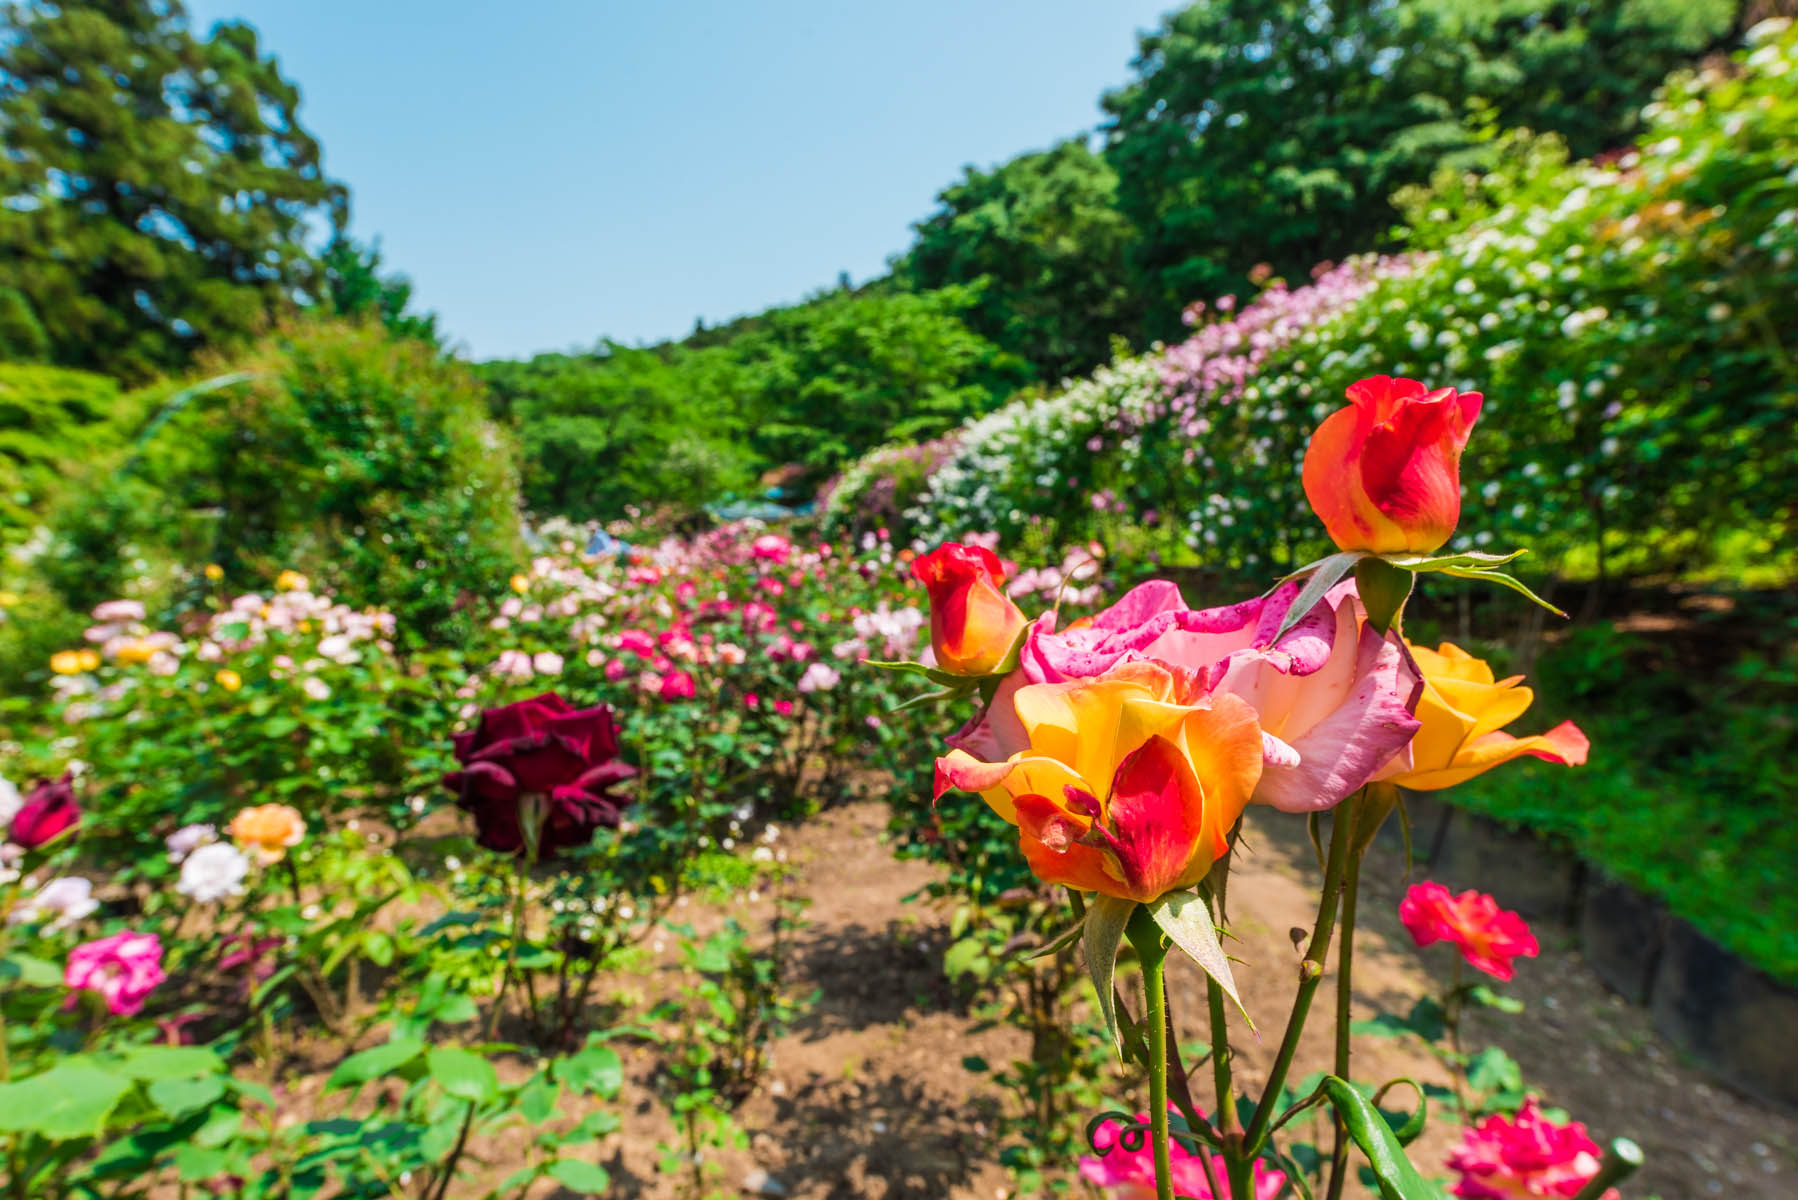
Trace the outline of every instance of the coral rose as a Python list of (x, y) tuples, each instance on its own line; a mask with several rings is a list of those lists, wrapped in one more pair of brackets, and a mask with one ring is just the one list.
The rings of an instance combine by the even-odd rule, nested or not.
[(555, 692), (533, 698), (482, 712), (476, 728), (453, 737), (455, 755), (462, 768), (445, 776), (443, 784), (458, 795), (458, 804), (474, 816), (479, 844), (500, 852), (516, 854), (526, 849), (526, 808), (535, 809), (541, 822), (537, 856), (548, 857), (559, 849), (588, 844), (599, 827), (617, 827), (627, 802), (611, 790), (637, 771), (617, 758), (618, 744), (613, 712), (607, 705), (577, 711)]
[(1002, 762), (982, 762), (960, 748), (937, 760), (936, 796), (953, 787), (979, 793), (1000, 816), (1018, 827), (1021, 848), (1033, 873), (1046, 882), (1144, 902), (1199, 882), (1228, 847), (1228, 836), (1251, 796), (1262, 767), (1262, 740), (1252, 707), (1232, 694), (1187, 697), (1173, 674), (1156, 663), (1129, 663), (1100, 678), (1020, 687), (1008, 698), (1026, 746)]
[(1429, 391), (1418, 381), (1378, 376), (1358, 381), (1346, 390), (1352, 405), (1328, 416), (1314, 434), (1303, 461), (1302, 482), (1308, 499), (1338, 548), (1379, 553), (1426, 553), (1440, 548), (1455, 530), (1460, 510), (1459, 459), (1483, 404), (1482, 394), (1446, 388)]
[(280, 861), (290, 847), (299, 844), (305, 833), (305, 823), (300, 813), (288, 805), (266, 804), (242, 809), (231, 822), (225, 831), (242, 849), (251, 854), (264, 866)]
[(947, 542), (912, 563), (911, 573), (929, 591), (932, 646), (938, 667), (951, 674), (977, 676), (992, 673), (1004, 659), (1028, 623), (1024, 614), (1002, 589), (1004, 570), (998, 558), (986, 548)]
[(1456, 784), (1525, 754), (1562, 765), (1576, 766), (1585, 763), (1590, 742), (1573, 722), (1564, 722), (1542, 735), (1518, 738), (1500, 731), (1501, 727), (1520, 716), (1534, 700), (1532, 690), (1518, 686), (1522, 675), (1496, 681), (1491, 666), (1450, 643), (1442, 643), (1437, 652), (1411, 645), (1410, 650), (1423, 675), (1424, 691), (1415, 711), (1422, 725), (1411, 744), (1411, 763), (1393, 763), (1380, 773), (1383, 779), (1414, 790), (1436, 790)]
[(1517, 913), (1501, 909), (1492, 896), (1470, 890), (1453, 897), (1445, 886), (1430, 880), (1411, 886), (1398, 908), (1401, 920), (1419, 948), (1444, 940), (1456, 945), (1470, 966), (1506, 982), (1514, 977), (1514, 960), (1519, 957), (1536, 957), (1540, 946), (1526, 923)]

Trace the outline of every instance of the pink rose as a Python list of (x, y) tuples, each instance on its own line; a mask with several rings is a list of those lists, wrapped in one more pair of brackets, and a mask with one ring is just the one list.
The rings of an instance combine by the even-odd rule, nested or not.
[[(1451, 1194), (1473, 1200), (1526, 1200), (1531, 1197), (1575, 1197), (1600, 1168), (1599, 1148), (1579, 1121), (1559, 1126), (1543, 1117), (1535, 1097), (1528, 1097), (1514, 1119), (1493, 1115), (1464, 1133), (1461, 1144), (1447, 1161), (1448, 1168), (1461, 1175)], [(1609, 1189), (1602, 1200), (1617, 1200), (1618, 1192)]]
[(1297, 581), (1283, 584), (1268, 596), (1214, 609), (1190, 610), (1171, 581), (1143, 583), (1089, 621), (1056, 633), (1046, 619), (1033, 625), (1023, 645), (1019, 670), (1003, 682), (987, 715), (950, 741), (989, 762), (1002, 759), (1025, 746), (1022, 728), (1011, 709), (1011, 697), (1026, 683), (1055, 683), (1100, 676), (1125, 662), (1152, 661), (1166, 665), (1200, 694), (1223, 692), (1241, 697), (1255, 709), (1263, 736), (1264, 768), (1252, 800), (1294, 813), (1330, 808), (1366, 784), (1378, 770), (1405, 754), (1419, 724), (1412, 712), (1423, 683), (1418, 671), (1397, 634), (1380, 635), (1369, 626), (1351, 580), (1338, 585), (1277, 642), (1274, 636), (1301, 588)]
[[(1108, 1121), (1099, 1128), (1112, 1136), (1111, 1148), (1100, 1155), (1081, 1158), (1079, 1166), (1080, 1177), (1104, 1189), (1111, 1200), (1153, 1200), (1156, 1193), (1152, 1144), (1145, 1135), (1142, 1147), (1132, 1152), (1116, 1145), (1116, 1126)], [(1196, 1200), (1230, 1200), (1222, 1156), (1210, 1155), (1223, 1195), (1214, 1197), (1197, 1151), (1190, 1150), (1176, 1138), (1170, 1144), (1173, 1190), (1178, 1194)], [(1285, 1186), (1286, 1175), (1259, 1161), (1254, 1166), (1254, 1195), (1244, 1200), (1274, 1200)], [(1147, 1122), (1147, 1114), (1140, 1114), (1139, 1120)]]
[(167, 978), (161, 964), (163, 951), (157, 934), (125, 931), (79, 945), (70, 953), (65, 966), (65, 986), (73, 990), (94, 991), (104, 998), (111, 1013), (116, 1016), (131, 1016), (142, 1010), (146, 996)]
[(1411, 887), (1399, 906), (1400, 919), (1420, 949), (1441, 940), (1453, 943), (1471, 966), (1505, 982), (1514, 977), (1514, 960), (1518, 957), (1536, 957), (1540, 946), (1521, 915), (1500, 908), (1492, 896), (1471, 890), (1453, 896), (1443, 884), (1427, 880)]

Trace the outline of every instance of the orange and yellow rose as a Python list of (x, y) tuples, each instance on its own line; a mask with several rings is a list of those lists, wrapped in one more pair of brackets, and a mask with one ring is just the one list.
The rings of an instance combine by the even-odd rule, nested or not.
[(1309, 501), (1339, 549), (1387, 553), (1428, 553), (1441, 547), (1455, 530), (1460, 512), (1459, 459), (1483, 404), (1482, 394), (1446, 388), (1429, 391), (1418, 381), (1378, 376), (1355, 382), (1346, 391), (1352, 404), (1326, 418), (1313, 436), (1303, 461), (1302, 482)]
[(1525, 755), (1569, 766), (1584, 764), (1590, 746), (1587, 737), (1569, 720), (1544, 734), (1519, 738), (1503, 732), (1501, 728), (1525, 713), (1534, 698), (1531, 689), (1519, 686), (1522, 675), (1497, 680), (1489, 664), (1446, 641), (1435, 651), (1409, 646), (1425, 682), (1415, 713), (1422, 724), (1411, 743), (1409, 765), (1399, 761), (1383, 779), (1413, 790), (1433, 790), (1452, 786), (1500, 764)]
[(998, 558), (984, 547), (946, 543), (912, 563), (912, 575), (927, 588), (930, 600), (932, 648), (939, 668), (952, 674), (975, 676), (992, 673), (1004, 659), (1028, 624), (1026, 616), (1002, 589), (1004, 570)]
[(280, 861), (285, 855), (287, 849), (298, 844), (304, 837), (305, 825), (301, 813), (288, 805), (266, 804), (245, 808), (238, 813), (227, 828), (227, 832), (241, 849), (253, 855), (264, 866)]
[(1230, 694), (1192, 697), (1182, 678), (1157, 663), (1125, 663), (1101, 678), (1024, 686), (997, 701), (1012, 705), (1027, 745), (1003, 762), (983, 762), (960, 748), (937, 760), (937, 796), (953, 787), (978, 793), (1003, 818), (1018, 827), (1021, 847), (1033, 872), (1044, 881), (1145, 903), (1200, 881), (1228, 848), (1228, 836), (1254, 791), (1262, 769), (1263, 743), (1254, 708)]

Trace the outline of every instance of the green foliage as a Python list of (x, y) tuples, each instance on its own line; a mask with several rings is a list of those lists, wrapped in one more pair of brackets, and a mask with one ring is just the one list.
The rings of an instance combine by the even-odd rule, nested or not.
[(465, 592), (486, 580), (507, 575), (519, 560), (517, 485), (506, 435), (486, 419), (483, 394), (467, 371), (416, 340), (393, 341), (378, 328), (301, 324), (265, 343), (235, 365), (241, 381), (173, 397), (126, 461), (103, 462), (89, 473), (75, 499), (50, 515), (54, 538), (37, 563), (69, 606), (81, 610), (125, 592), (122, 568), (137, 558), (153, 563), (217, 562), (229, 578), (251, 586), (294, 568), (354, 604), (380, 603), (399, 616), (403, 641), (439, 642), (467, 635)]
[(1135, 230), (1116, 205), (1116, 172), (1081, 139), (1071, 139), (1042, 152), (1020, 155), (989, 170), (967, 167), (963, 179), (937, 193), (938, 209), (914, 225), (915, 242), (894, 265), (894, 279), (912, 288), (931, 289), (957, 285), (981, 285), (965, 319), (973, 331), (1029, 365), (1038, 381), (1048, 385), (1103, 363), (1110, 355), (1110, 336), (1138, 331), (1143, 308), (1126, 270)]
[(1467, 118), (1566, 133), (1580, 153), (1594, 153), (1625, 140), (1639, 102), (1666, 72), (1710, 45), (1730, 28), (1734, 6), (1726, 0), (1587, 5), (1540, 0), (1495, 3), (1437, 0), (1321, 5), (1309, 0), (1203, 0), (1173, 14), (1141, 40), (1134, 82), (1107, 94), (1107, 157), (1118, 173), (1118, 205), (1140, 232), (1135, 262), (1152, 307), (1150, 333), (1165, 336), (1177, 331), (1176, 315), (1190, 298), (1236, 291), (1251, 263), (1266, 262), (1277, 275), (1299, 276), (1320, 261), (1367, 248), (1393, 217), (1386, 197), (1441, 165), (1470, 166), (1483, 161), (1480, 140)]
[(413, 285), (405, 275), (381, 273), (382, 256), (378, 243), (363, 247), (339, 229), (320, 258), (325, 275), (326, 297), (330, 310), (338, 316), (353, 319), (378, 318), (384, 328), (396, 338), (414, 338), (440, 347), (442, 340), (435, 313), (410, 313)]
[(342, 214), (345, 193), (323, 174), (319, 146), (298, 120), (299, 94), (245, 23), (221, 23), (204, 39), (192, 33), (181, 4), (137, 0), (105, 5), (53, 5), (27, 0), (0, 9), (0, 178), (0, 293), (9, 293), (4, 339), (10, 352), (138, 380), (185, 368), (202, 348), (233, 348), (321, 285), (317, 265), (304, 243), (310, 221)]
[(842, 461), (889, 440), (934, 435), (987, 408), (1010, 386), (1016, 365), (961, 322), (975, 291), (953, 286), (921, 294), (878, 288), (858, 293), (841, 288), (792, 307), (776, 309), (680, 345), (633, 349), (611, 344), (591, 355), (541, 355), (525, 362), (490, 362), (479, 368), (493, 393), (494, 412), (517, 430), (527, 502), (533, 511), (593, 519), (617, 519), (628, 506), (670, 503), (689, 508), (750, 488), (755, 473), (785, 467), (788, 487), (803, 496)]
[(121, 396), (119, 386), (109, 378), (77, 371), (40, 366), (0, 363), (0, 544), (15, 544), (31, 530), (33, 519), (59, 491), (71, 465), (114, 450), (124, 442), (141, 412), (139, 405)]
[(742, 445), (742, 417), (733, 411), (727, 387), (730, 371), (718, 352), (638, 349), (611, 344), (591, 355), (542, 354), (526, 361), (494, 361), (477, 368), (489, 389), (494, 412), (516, 431), (524, 499), (530, 511), (586, 519), (617, 519), (630, 505), (668, 503), (691, 509), (721, 495), (748, 488), (753, 456)]

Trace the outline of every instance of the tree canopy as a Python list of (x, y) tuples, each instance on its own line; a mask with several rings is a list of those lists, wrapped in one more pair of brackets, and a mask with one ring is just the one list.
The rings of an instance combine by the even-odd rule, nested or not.
[(180, 369), (202, 348), (236, 346), (278, 314), (317, 297), (323, 285), (320, 266), (305, 242), (310, 228), (343, 217), (345, 191), (324, 175), (319, 145), (298, 120), (299, 93), (247, 23), (221, 23), (205, 38), (193, 33), (179, 0), (113, 0), (100, 4), (53, 4), (23, 0), (0, 6), (0, 279), (0, 293), (8, 294), (5, 344), (15, 353), (137, 380)]

